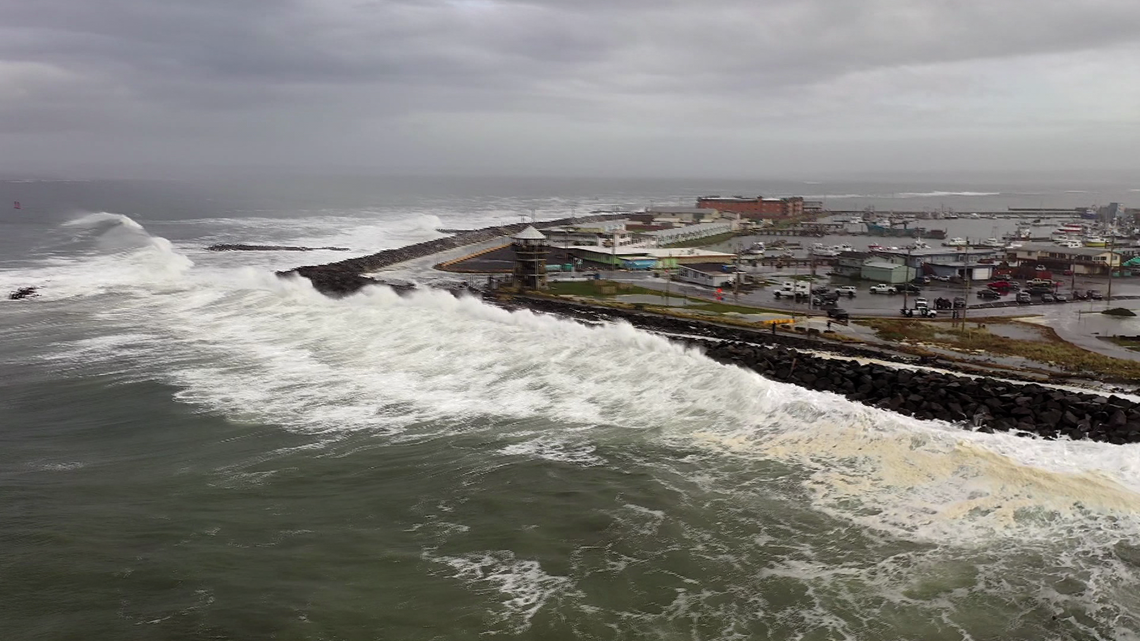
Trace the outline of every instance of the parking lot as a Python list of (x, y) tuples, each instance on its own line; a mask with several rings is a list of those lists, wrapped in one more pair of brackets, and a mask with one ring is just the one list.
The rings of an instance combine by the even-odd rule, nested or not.
[[(1042, 302), (1040, 295), (1032, 295), (1030, 303), (1017, 303), (1015, 290), (988, 301), (978, 297), (977, 292), (986, 288), (987, 282), (973, 282), (968, 292), (966, 285), (936, 281), (918, 287), (918, 293), (874, 294), (869, 291), (872, 283), (822, 276), (813, 281), (812, 287), (826, 287), (830, 292), (841, 286), (855, 286), (855, 297), (840, 296), (837, 305), (855, 316), (901, 316), (903, 307), (913, 308), (914, 298), (923, 297), (934, 308), (936, 299), (966, 298), (968, 317), (1007, 316), (1029, 313), (1038, 314), (1051, 307), (1057, 311), (1070, 310), (1074, 313), (1104, 310), (1109, 301), (1069, 301), (1064, 303)], [(724, 287), (725, 301), (745, 305), (803, 313), (823, 313), (824, 309), (812, 307), (807, 298), (775, 297), (781, 285), (745, 287), (735, 297), (730, 286)], [(651, 289), (664, 290), (668, 287), (671, 291), (698, 298), (712, 299), (716, 294), (708, 287), (675, 281), (666, 283), (664, 278), (647, 273), (618, 272), (610, 276), (618, 280), (630, 281)], [(1057, 291), (1070, 295), (1074, 285), (1078, 291), (1095, 290), (1107, 295), (1107, 283), (1105, 279), (1076, 278), (1058, 287)], [(1129, 280), (1115, 280), (1112, 286), (1112, 299), (1119, 302), (1140, 299), (1140, 282), (1134, 283)], [(779, 283), (792, 280), (791, 275), (776, 273), (769, 276), (770, 280)], [(940, 317), (950, 315), (953, 310), (939, 310)]]

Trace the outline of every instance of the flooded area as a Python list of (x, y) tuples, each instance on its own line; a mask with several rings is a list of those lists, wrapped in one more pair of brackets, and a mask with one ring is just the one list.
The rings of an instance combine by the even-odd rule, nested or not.
[(1045, 336), (1041, 328), (1029, 324), (1014, 322), (1009, 323), (996, 323), (986, 325), (986, 329), (993, 334), (1007, 338), (1018, 340), (1042, 340)]

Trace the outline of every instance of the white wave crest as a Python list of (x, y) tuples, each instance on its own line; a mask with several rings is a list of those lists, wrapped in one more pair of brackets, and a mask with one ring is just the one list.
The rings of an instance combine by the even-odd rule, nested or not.
[(478, 588), (491, 589), (506, 597), (498, 604), (500, 608), (487, 612), (491, 627), (504, 627), (507, 631), (517, 634), (529, 629), (534, 615), (551, 600), (563, 595), (573, 593), (573, 583), (569, 577), (552, 575), (545, 572), (538, 561), (518, 559), (512, 551), (503, 550), (457, 556), (435, 556), (429, 551), (424, 554), (424, 559), (448, 565), (455, 572), (451, 575)]
[(960, 196), (967, 197), (973, 197), (996, 196), (1001, 195), (1000, 192), (986, 192), (964, 191), (930, 191), (928, 192), (902, 192), (895, 194), (896, 197), (903, 198), (919, 198)]

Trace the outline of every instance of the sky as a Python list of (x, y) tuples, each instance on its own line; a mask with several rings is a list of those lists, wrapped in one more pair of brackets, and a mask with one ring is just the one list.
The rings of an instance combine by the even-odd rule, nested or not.
[(139, 175), (257, 168), (414, 174), (747, 177), (756, 176), (810, 178), (874, 172), (1096, 172), (1140, 173), (1140, 1), (1131, 0), (0, 0), (0, 171)]

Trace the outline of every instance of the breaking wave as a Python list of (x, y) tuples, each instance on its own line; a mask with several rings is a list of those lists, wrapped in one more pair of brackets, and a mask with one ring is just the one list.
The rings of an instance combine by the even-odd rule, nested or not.
[[(1045, 555), (1052, 572), (1072, 573), (1097, 589), (1056, 594), (1057, 607), (1117, 618), (1126, 629), (1140, 630), (1140, 606), (1126, 594), (1136, 570), (1127, 562), (1098, 563), (1104, 552), (1140, 535), (1140, 462), (1138, 446), (1041, 440), (968, 432), (944, 423), (919, 421), (789, 385), (709, 360), (699, 352), (620, 323), (593, 327), (524, 311), (511, 312), (441, 292), (422, 291), (403, 298), (379, 286), (338, 301), (320, 295), (303, 279), (282, 279), (261, 270), (202, 268), (124, 215), (91, 214), (69, 224), (96, 248), (78, 258), (55, 258), (40, 269), (90, 314), (97, 336), (61, 342), (44, 358), (68, 371), (111, 370), (130, 380), (158, 380), (178, 387), (178, 400), (237, 421), (253, 421), (333, 440), (354, 432), (398, 442), (474, 434), (496, 444), (495, 455), (586, 468), (621, 468), (612, 451), (631, 441), (684, 452), (684, 462), (701, 470), (687, 481), (723, 503), (723, 521), (742, 531), (770, 528), (748, 508), (773, 493), (810, 504), (818, 513), (878, 536), (925, 546), (871, 565), (844, 565), (815, 552), (762, 563), (737, 579), (751, 591), (791, 576), (818, 593), (814, 605), (795, 614), (798, 623), (843, 634), (849, 624), (835, 620), (835, 610), (865, 598), (913, 600), (930, 591), (932, 612), (968, 608), (968, 590), (1000, 581), (1001, 564), (959, 577), (956, 563), (997, 552)], [(517, 632), (547, 603), (579, 599), (584, 574), (605, 571), (620, 577), (634, 561), (609, 558), (596, 568), (582, 555), (571, 570), (558, 573), (510, 549), (460, 554), (437, 553), (432, 543), (424, 557), (459, 580), (503, 595), (497, 623)], [(686, 524), (675, 536), (711, 554), (762, 555), (764, 537), (728, 543), (716, 525)], [(663, 616), (749, 616), (711, 588), (679, 592)], [(621, 516), (633, 537), (651, 536), (662, 520), (658, 512), (632, 509)], [(793, 486), (758, 484), (739, 470), (758, 463), (782, 465)], [(649, 463), (664, 482), (678, 462), (661, 456)], [(915, 569), (925, 567), (933, 584), (915, 578)], [(462, 523), (448, 532), (464, 536)]]

